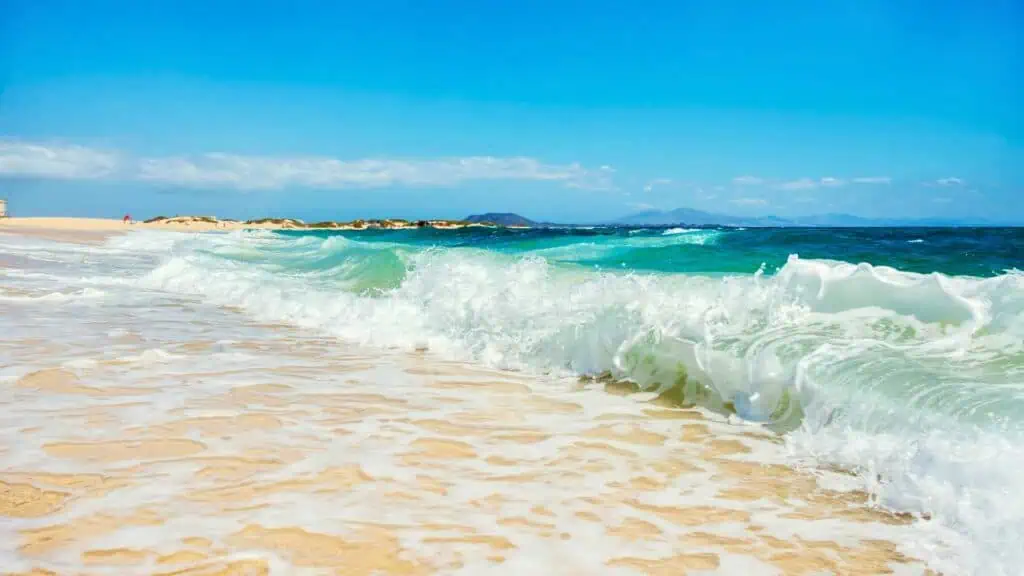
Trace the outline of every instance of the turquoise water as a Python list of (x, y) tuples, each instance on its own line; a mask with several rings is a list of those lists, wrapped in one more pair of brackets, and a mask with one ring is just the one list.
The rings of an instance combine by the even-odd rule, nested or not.
[[(297, 231), (205, 238), (172, 264), (185, 265), (192, 274), (206, 269), (211, 280), (224, 273), (223, 282), (203, 289), (267, 299), (255, 308), (284, 308), (278, 318), (321, 327), (369, 344), (432, 349), (509, 368), (608, 376), (635, 382), (640, 388), (788, 430), (807, 422), (809, 404), (827, 402), (831, 407), (820, 415), (832, 422), (856, 415), (869, 421), (894, 411), (907, 412), (907, 422), (951, 418), (979, 426), (1015, 427), (1024, 420), (1024, 394), (1018, 387), (1024, 362), (1021, 352), (1024, 249), (1024, 229), (544, 229), (520, 230), (471, 228), (456, 230)], [(857, 413), (844, 404), (863, 396), (872, 409)], [(189, 274), (167, 276), (166, 281), (180, 284)]]
[(764, 263), (766, 272), (773, 272), (785, 264), (790, 254), (799, 254), (802, 258), (832, 260), (890, 266), (901, 270), (922, 273), (938, 272), (950, 275), (996, 276), (1024, 266), (1024, 228), (853, 228), (831, 229), (703, 229), (657, 228), (531, 229), (526, 230), (467, 228), (458, 230), (419, 229), (394, 231), (380, 230), (350, 232), (320, 231), (280, 231), (283, 236), (326, 238), (337, 235), (372, 244), (393, 244), (413, 247), (478, 248), (508, 254), (538, 254), (552, 261), (607, 268), (624, 267), (633, 270), (686, 273), (753, 273)]
[(252, 232), (187, 236), (138, 234), (112, 240), (112, 248), (152, 255), (152, 268), (138, 283), (138, 288), (186, 294), (239, 310), (259, 320), (290, 324), (363, 345), (413, 350), (525, 372), (604, 377), (630, 383), (647, 398), (659, 395), (681, 405), (699, 405), (728, 417), (767, 427), (782, 435), (795, 461), (850, 470), (880, 505), (918, 515), (945, 548), (936, 552), (951, 573), (1011, 574), (1024, 562), (1024, 498), (1019, 489), (1024, 465), (1024, 229), (613, 229), (497, 230), (474, 228), (458, 230)]
[[(982, 427), (1015, 427), (1024, 420), (1024, 392), (1020, 389), (1022, 317), (1022, 229), (546, 229), (520, 230), (470, 228), (458, 230), (287, 231), (200, 241), (178, 264), (194, 274), (206, 269), (211, 280), (226, 273), (222, 283), (204, 287), (231, 301), (236, 291), (265, 300), (256, 309), (284, 308), (273, 320), (292, 320), (370, 344), (431, 349), (508, 368), (608, 376), (633, 382), (641, 389), (788, 430), (814, 419), (808, 407), (823, 403), (816, 416), (834, 422), (855, 417), (873, 425), (902, 411), (904, 423), (919, 426), (929, 419), (952, 419)], [(178, 285), (190, 276), (183, 273), (162, 279)], [(870, 409), (851, 410), (847, 404), (856, 401)]]

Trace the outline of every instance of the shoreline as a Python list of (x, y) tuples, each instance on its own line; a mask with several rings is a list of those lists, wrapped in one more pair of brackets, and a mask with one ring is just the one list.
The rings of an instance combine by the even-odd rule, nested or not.
[[(178, 574), (277, 573), (299, 568), (328, 570), (351, 565), (395, 574), (464, 573), (530, 573), (530, 567), (564, 565), (566, 573), (676, 574), (688, 571), (762, 574), (861, 573), (931, 574), (914, 552), (915, 519), (878, 508), (840, 473), (827, 482), (788, 461), (776, 437), (705, 411), (631, 398), (606, 382), (570, 382), (415, 353), (363, 348), (295, 326), (263, 323), (219, 305), (198, 311), (179, 296), (164, 304), (119, 297), (132, 291), (121, 284), (85, 285), (107, 293), (94, 301), (75, 284), (35, 285), (28, 279), (22, 287), (13, 280), (0, 309), (11, 320), (9, 396), (0, 403), (7, 429), (0, 427), (0, 516), (8, 522), (0, 555), (17, 574), (35, 569), (66, 573), (83, 569), (140, 573), (157, 567)], [(152, 226), (102, 222), (76, 233), (109, 235)], [(65, 299), (58, 309), (49, 304), (55, 293)]]
[(96, 231), (111, 232), (135, 229), (147, 229), (181, 231), (231, 231), (243, 229), (286, 230), (356, 230), (379, 229), (397, 230), (423, 228), (443, 229), (480, 228), (500, 228), (523, 229), (528, 226), (504, 226), (488, 222), (473, 222), (457, 220), (423, 220), (413, 221), (402, 219), (359, 219), (347, 222), (329, 221), (307, 223), (301, 220), (288, 218), (267, 218), (243, 221), (204, 216), (177, 216), (168, 218), (164, 217), (126, 223), (120, 219), (72, 217), (12, 217), (0, 218), (0, 230), (42, 228), (75, 231)]
[(9, 234), (77, 244), (99, 244), (111, 237), (139, 230), (148, 230), (187, 233), (224, 232), (247, 229), (267, 229), (272, 230), (287, 229), (283, 226), (268, 223), (247, 225), (243, 223), (215, 220), (209, 221), (192, 217), (154, 222), (137, 222), (127, 223), (116, 219), (67, 217), (9, 217), (0, 219), (0, 234)]
[[(578, 564), (566, 573), (677, 574), (690, 570), (758, 573), (931, 574), (921, 561), (899, 547), (913, 520), (871, 506), (866, 493), (824, 487), (813, 474), (783, 463), (773, 438), (756, 428), (736, 425), (703, 410), (667, 407), (622, 397), (599, 386), (585, 387), (416, 354), (326, 346), (321, 338), (290, 327), (254, 325), (225, 311), (216, 317), (252, 330), (252, 336), (219, 353), (212, 340), (177, 340), (146, 326), (112, 322), (101, 328), (121, 330), (122, 353), (115, 356), (93, 348), (86, 363), (46, 357), (27, 346), (16, 353), (27, 368), (10, 385), (29, 413), (10, 421), (38, 455), (32, 465), (3, 466), (0, 487), (9, 496), (0, 506), (12, 529), (8, 559), (17, 574), (83, 568), (136, 571), (157, 563), (169, 573), (275, 573), (273, 557), (281, 555), (289, 567), (328, 570), (350, 564), (358, 553), (366, 570), (413, 576), (467, 570), (513, 573), (543, 557), (541, 546)], [(159, 350), (178, 377), (175, 385), (150, 372), (146, 358)], [(168, 388), (184, 395), (181, 410), (163, 411), (154, 400)], [(345, 510), (341, 518), (305, 515), (302, 511), (317, 506)], [(211, 354), (242, 356), (229, 370), (215, 368)], [(584, 562), (572, 551), (588, 544), (607, 550)], [(125, 426), (140, 409), (154, 420), (144, 426)], [(86, 406), (60, 406), (59, 398), (89, 399)], [(80, 439), (73, 428), (87, 422), (94, 431)], [(132, 533), (147, 526), (152, 537), (140, 541)], [(166, 539), (152, 538), (160, 528), (168, 531)], [(276, 360), (270, 367), (253, 355)], [(269, 369), (276, 383), (263, 383)]]
[(466, 228), (491, 228), (528, 229), (528, 226), (504, 226), (496, 224), (445, 220), (431, 220), (411, 221), (399, 219), (359, 220), (348, 222), (320, 222), (308, 224), (300, 220), (275, 218), (242, 221), (200, 216), (181, 216), (126, 223), (119, 219), (71, 217), (10, 217), (0, 218), (0, 234), (12, 234), (80, 244), (94, 244), (101, 243), (111, 236), (138, 230), (150, 230), (188, 233), (227, 232), (246, 230), (294, 230), (307, 231), (328, 230), (349, 231), (372, 230), (408, 230), (426, 228), (441, 230), (456, 230)]

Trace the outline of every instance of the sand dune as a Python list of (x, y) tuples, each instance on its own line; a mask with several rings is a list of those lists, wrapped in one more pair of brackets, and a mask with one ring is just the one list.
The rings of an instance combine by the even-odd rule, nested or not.
[(9, 229), (48, 229), (52, 230), (117, 232), (135, 229), (150, 229), (180, 231), (198, 231), (248, 229), (277, 229), (290, 227), (284, 224), (270, 223), (248, 224), (243, 222), (230, 220), (206, 219), (199, 217), (179, 217), (150, 223), (140, 222), (126, 223), (119, 219), (63, 217), (0, 218), (0, 230)]
[(197, 232), (228, 231), (246, 229), (282, 229), (294, 227), (284, 223), (279, 224), (272, 222), (251, 223), (229, 220), (208, 219), (197, 217), (180, 217), (148, 223), (142, 222), (126, 223), (118, 219), (63, 217), (19, 217), (0, 219), (0, 233), (12, 233), (61, 241), (80, 243), (90, 243), (101, 242), (111, 235), (137, 230), (157, 230), (179, 232)]
[(154, 230), (186, 232), (232, 231), (246, 229), (280, 230), (285, 229), (337, 230), (388, 229), (405, 229), (423, 227), (442, 229), (454, 229), (466, 227), (493, 227), (485, 223), (470, 223), (452, 220), (427, 220), (414, 222), (400, 219), (358, 220), (350, 222), (323, 222), (307, 224), (299, 220), (284, 218), (268, 218), (248, 221), (226, 220), (205, 216), (176, 216), (152, 221), (127, 223), (119, 219), (64, 217), (21, 217), (0, 219), (0, 233), (9, 232), (71, 242), (92, 242), (101, 241), (110, 235), (135, 230)]

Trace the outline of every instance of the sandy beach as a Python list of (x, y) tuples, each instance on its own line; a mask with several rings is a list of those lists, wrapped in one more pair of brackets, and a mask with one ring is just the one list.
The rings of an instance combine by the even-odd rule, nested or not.
[[(82, 219), (12, 219), (0, 222), (0, 244), (33, 256), (0, 269), (0, 316), (3, 322), (0, 417), (0, 564), (11, 574), (125, 574), (206, 575), (305, 574), (930, 574), (908, 546), (919, 528), (913, 519), (877, 509), (844, 473), (794, 468), (779, 437), (761, 428), (609, 384), (502, 371), (422, 353), (364, 347), (291, 326), (257, 323), (232, 310), (182, 296), (146, 293), (119, 283), (61, 284), (97, 271), (72, 269), (80, 254), (71, 242), (101, 243), (112, 235), (160, 226)], [(118, 266), (113, 256), (91, 254), (85, 266)], [(213, 229), (197, 225), (158, 229), (197, 232)]]
[(245, 229), (282, 229), (283, 225), (271, 223), (247, 224), (242, 222), (217, 220), (212, 222), (186, 217), (183, 221), (135, 222), (127, 223), (118, 219), (63, 217), (14, 217), (0, 219), (0, 233), (13, 233), (50, 239), (80, 242), (99, 242), (111, 235), (136, 230), (151, 230), (181, 232), (231, 231)]
[(444, 220), (413, 222), (392, 219), (346, 222), (332, 222), (309, 224), (294, 219), (272, 218), (253, 221), (221, 220), (214, 217), (190, 216), (178, 216), (150, 221), (125, 221), (118, 219), (66, 217), (16, 217), (0, 218), (0, 233), (16, 233), (22, 235), (78, 243), (94, 243), (101, 242), (112, 235), (138, 230), (177, 232), (228, 232), (242, 230), (281, 230), (298, 229), (327, 230), (356, 230), (368, 228), (411, 229), (420, 225), (447, 230), (468, 227), (492, 227), (494, 225)]

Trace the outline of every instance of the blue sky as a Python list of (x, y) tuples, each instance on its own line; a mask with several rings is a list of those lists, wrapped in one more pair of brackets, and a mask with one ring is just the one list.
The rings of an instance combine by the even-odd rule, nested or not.
[(479, 211), (515, 211), (534, 218), (568, 221), (602, 220), (649, 208), (687, 207), (743, 215), (845, 212), (866, 216), (969, 216), (1024, 223), (1024, 5), (1015, 0), (961, 1), (848, 0), (760, 3), (731, 1), (609, 2), (262, 2), (0, 0), (0, 188), (17, 214), (102, 216), (206, 213), (237, 217), (284, 215), (309, 219), (375, 217), (459, 217)]

